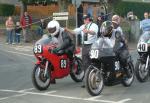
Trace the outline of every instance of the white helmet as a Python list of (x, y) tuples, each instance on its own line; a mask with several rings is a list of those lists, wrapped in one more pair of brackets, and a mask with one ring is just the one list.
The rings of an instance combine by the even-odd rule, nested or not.
[(54, 20), (53, 20), (48, 23), (47, 28), (49, 32), (52, 36), (54, 36), (59, 32), (60, 26), (59, 22)]

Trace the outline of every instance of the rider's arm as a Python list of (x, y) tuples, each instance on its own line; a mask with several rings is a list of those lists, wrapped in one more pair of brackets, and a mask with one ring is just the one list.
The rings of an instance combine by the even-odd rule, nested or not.
[(117, 52), (120, 48), (121, 47), (120, 43), (122, 42), (124, 44), (123, 42), (125, 42), (121, 35), (121, 33), (117, 31), (115, 34), (115, 40), (114, 51)]
[(70, 36), (66, 33), (64, 31), (64, 34), (62, 34), (63, 41), (63, 45), (62, 43), (61, 46), (60, 45), (59, 50), (63, 50), (67, 48), (71, 45), (71, 40)]
[(75, 35), (76, 34), (75, 31), (72, 30), (67, 28), (64, 28), (64, 31), (70, 33), (70, 34), (74, 34)]

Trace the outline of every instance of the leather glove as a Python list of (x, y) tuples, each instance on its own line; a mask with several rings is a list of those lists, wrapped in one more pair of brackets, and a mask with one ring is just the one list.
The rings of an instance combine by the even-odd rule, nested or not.
[(56, 48), (52, 50), (52, 53), (57, 54), (60, 49), (58, 48)]

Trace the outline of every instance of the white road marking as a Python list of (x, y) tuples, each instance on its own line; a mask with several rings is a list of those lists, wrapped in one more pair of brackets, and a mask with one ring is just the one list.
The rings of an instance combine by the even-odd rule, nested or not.
[(133, 99), (129, 98), (126, 98), (128, 99), (124, 99), (117, 102), (118, 103), (124, 103)]
[(96, 96), (85, 99), (86, 100), (92, 100), (102, 97), (102, 95), (98, 96)]
[(33, 90), (35, 88), (31, 88), (27, 89), (19, 90), (19, 92), (23, 92)]
[(45, 92), (45, 94), (51, 94), (57, 92), (55, 91), (51, 91), (49, 92)]
[(14, 97), (18, 97), (23, 96), (28, 94), (18, 94), (20, 95), (15, 95), (2, 98), (0, 98), (0, 101), (7, 99), (14, 98)]
[(96, 102), (110, 103), (123, 103), (128, 101), (131, 100), (130, 98), (118, 101), (102, 100), (103, 99), (99, 100), (94, 100), (94, 98), (92, 99), (83, 98), (75, 97), (67, 96), (57, 95), (44, 93), (40, 93), (30, 92), (26, 92), (11, 90), (6, 90), (0, 89), (0, 91), (5, 92), (10, 92), (17, 93), (30, 94), (44, 96), (48, 96), (61, 98), (66, 99), (79, 100), (87, 101)]

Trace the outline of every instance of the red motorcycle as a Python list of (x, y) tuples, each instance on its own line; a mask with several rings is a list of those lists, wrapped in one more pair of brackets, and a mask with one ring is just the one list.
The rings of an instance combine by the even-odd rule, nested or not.
[[(76, 55), (80, 53), (80, 50), (75, 50), (74, 54), (73, 55), (73, 61), (72, 65), (67, 54), (58, 55), (53, 53), (52, 50), (57, 47), (57, 43), (56, 40), (47, 36), (45, 36), (43, 37), (35, 43), (33, 50), (35, 56), (37, 60), (37, 61), (33, 70), (32, 77), (32, 81), (34, 86), (39, 90), (46, 90), (50, 85), (52, 80), (59, 79), (68, 76), (70, 73), (71, 78), (76, 82), (82, 82), (84, 75), (84, 70), (82, 70), (82, 62), (80, 58), (76, 56)], [(73, 66), (70, 66), (71, 65)]]

